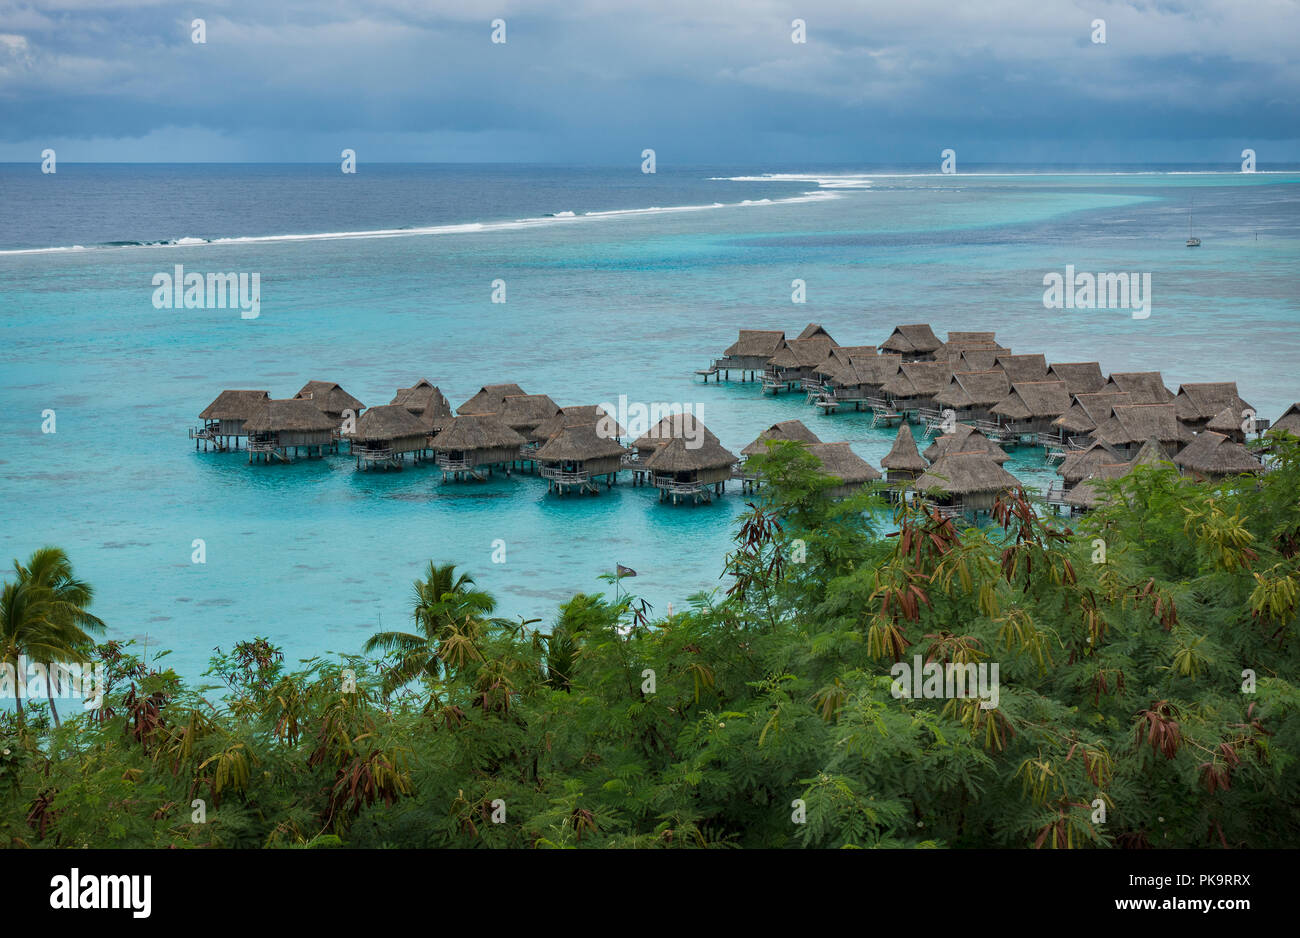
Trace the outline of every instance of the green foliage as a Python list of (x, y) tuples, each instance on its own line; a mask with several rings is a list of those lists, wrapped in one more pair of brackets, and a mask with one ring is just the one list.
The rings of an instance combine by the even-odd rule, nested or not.
[[(559, 608), (546, 631), (492, 617), (495, 601), (452, 567), (431, 566), (413, 588), (411, 631), (377, 633), (359, 655), (285, 666), (283, 652), (261, 637), (215, 653), (208, 672), (222, 693), (192, 688), (119, 642), (89, 647), (88, 590), (62, 561), (57, 576), (19, 565), (0, 605), (2, 653), (90, 654), (106, 668), (104, 705), (54, 720), (43, 702), (0, 717), (0, 845), (39, 847), (772, 847), (1291, 847), (1300, 841), (1300, 716), (1296, 627), (1300, 585), (1300, 441), (1278, 435), (1269, 441), (1272, 470), (1256, 482), (1194, 483), (1158, 466), (1109, 484), (1116, 497), (1073, 528), (1037, 513), (1021, 492), (1003, 498), (988, 529), (963, 529), (911, 506), (890, 509), (872, 494), (838, 501), (802, 446), (777, 442), (761, 460), (768, 483), (741, 520), (720, 590), (691, 597), (687, 610), (659, 619), (619, 581), (615, 599), (579, 593)], [(934, 665), (999, 665), (997, 707), (973, 698), (895, 697), (891, 667), (919, 658)], [(206, 822), (193, 821), (194, 800), (204, 801)]]

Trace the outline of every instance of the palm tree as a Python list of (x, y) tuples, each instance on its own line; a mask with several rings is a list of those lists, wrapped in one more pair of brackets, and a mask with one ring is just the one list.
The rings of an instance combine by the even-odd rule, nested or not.
[(430, 561), (424, 580), (415, 580), (412, 615), (418, 632), (386, 631), (373, 634), (362, 647), (365, 652), (397, 652), (399, 656), (386, 678), (386, 689), (391, 691), (422, 675), (436, 680), (451, 665), (452, 655), (440, 656), (444, 643), (454, 647), (456, 660), (463, 664), (483, 626), (497, 621), (489, 618), (497, 603), (490, 593), (474, 588), (474, 580), (467, 574), (456, 574), (455, 564), (439, 566)]
[[(61, 548), (45, 547), (34, 552), (25, 566), (14, 560), (17, 581), (6, 584), (0, 606), (0, 664), (13, 664), (16, 669), (24, 656), (45, 663), (47, 670), (46, 687), (55, 724), (60, 724), (54, 701), (54, 685), (59, 663), (77, 660), (92, 645), (91, 633), (102, 633), (106, 625), (87, 610), (93, 599), (93, 587), (76, 577), (66, 553)], [(18, 700), (18, 719), (22, 722), (22, 704)]]

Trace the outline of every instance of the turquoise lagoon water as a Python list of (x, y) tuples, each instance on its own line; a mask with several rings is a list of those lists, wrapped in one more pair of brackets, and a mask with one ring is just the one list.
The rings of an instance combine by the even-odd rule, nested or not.
[[(513, 381), (566, 405), (628, 400), (690, 404), (733, 452), (777, 420), (800, 417), (825, 440), (845, 440), (877, 467), (893, 432), (870, 429), (870, 414), (818, 415), (799, 395), (763, 396), (754, 384), (705, 385), (692, 375), (748, 327), (798, 329), (817, 320), (842, 344), (881, 343), (897, 322), (931, 321), (936, 330), (996, 330), (1001, 343), (1059, 361), (1099, 359), (1105, 371), (1162, 370), (1170, 388), (1191, 380), (1237, 380), (1244, 397), (1272, 419), (1300, 395), (1299, 174), (851, 175), (841, 169), (755, 181), (756, 170), (712, 167), (649, 178), (621, 170), (389, 167), (347, 181), (321, 167), (72, 167), (52, 186), (27, 167), (0, 168), (0, 557), (20, 557), (46, 542), (62, 545), (97, 590), (96, 609), (117, 636), (173, 649), (172, 667), (195, 677), (214, 647), (261, 634), (284, 646), (290, 660), (328, 651), (354, 652), (371, 632), (407, 622), (410, 584), (429, 560), (458, 563), (498, 597), (503, 614), (544, 618), (576, 590), (608, 590), (597, 577), (622, 562), (640, 575), (624, 584), (663, 611), (699, 590), (726, 587), (718, 576), (744, 499), (736, 489), (710, 506), (662, 506), (651, 489), (621, 485), (596, 497), (554, 498), (534, 475), (445, 485), (434, 468), (358, 474), (347, 455), (280, 466), (248, 466), (244, 454), (196, 453), (185, 430), (222, 387), (261, 388), (289, 397), (308, 379), (336, 380), (367, 404), (388, 403), (397, 387), (427, 376), (458, 406), (485, 383)], [(1078, 270), (1152, 272), (1152, 316), (1136, 321), (1124, 310), (1044, 310), (1042, 276), (1072, 263)], [(179, 263), (191, 270), (260, 272), (261, 315), (248, 321), (232, 310), (154, 309), (151, 278)], [(1017, 450), (1008, 468), (1033, 486), (1053, 480), (1038, 450)], [(392, 236), (265, 240), (272, 235), (393, 230)], [(172, 240), (206, 238), (206, 243), (113, 247), (107, 242)], [(1183, 246), (1191, 205), (1202, 249)], [(807, 304), (790, 302), (793, 278), (807, 281)], [(193, 539), (206, 541), (207, 564), (190, 563)], [(507, 303), (490, 303), (491, 282), (506, 280)], [(694, 211), (585, 214), (690, 205)], [(41, 433), (43, 410), (56, 411), (57, 433)], [(491, 562), (496, 540), (506, 542), (506, 563)]]

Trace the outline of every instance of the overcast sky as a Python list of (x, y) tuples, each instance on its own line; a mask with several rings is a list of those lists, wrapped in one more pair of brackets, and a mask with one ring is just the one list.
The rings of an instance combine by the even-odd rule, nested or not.
[[(1300, 160), (1300, 4), (1293, 0), (1198, 0), (1128, 3), (1057, 0), (896, 0), (886, 3), (845, 0), (491, 0), (196, 0), (183, 4), (142, 0), (0, 0), (0, 161), (34, 161), (51, 145), (62, 161), (335, 161), (345, 146), (369, 161), (488, 161), (611, 164), (637, 160), (646, 146), (664, 163), (767, 164), (825, 162), (937, 162), (940, 149), (953, 146), (966, 166), (973, 162), (1220, 162), (1233, 169), (1244, 147), (1256, 149), (1260, 163)], [(206, 44), (190, 41), (193, 18), (206, 19)], [(492, 19), (505, 19), (507, 43), (492, 43)], [(807, 43), (791, 42), (793, 19), (806, 21)], [(1092, 42), (1093, 20), (1105, 19), (1106, 44)]]

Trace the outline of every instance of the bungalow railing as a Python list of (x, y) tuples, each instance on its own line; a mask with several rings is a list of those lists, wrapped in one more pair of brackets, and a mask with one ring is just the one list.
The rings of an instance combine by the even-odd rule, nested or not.
[(983, 420), (977, 420), (973, 422), (973, 426), (988, 438), (996, 442), (1002, 442), (1009, 433), (1008, 428), (996, 422)]
[(249, 439), (247, 446), (247, 451), (251, 453), (266, 452), (271, 452), (279, 448), (277, 442), (273, 439)]
[(354, 449), (353, 454), (358, 459), (370, 462), (391, 460), (395, 458), (396, 454), (395, 450), (390, 447), (368, 447), (366, 448)]
[(639, 451), (634, 450), (629, 452), (625, 453), (620, 456), (620, 465), (635, 468), (640, 464)]
[(188, 428), (188, 438), (194, 440), (215, 440), (218, 434), (214, 428), (205, 426), (206, 427), (192, 427)]
[(1061, 483), (1053, 482), (1049, 487), (1044, 495), (1045, 502), (1050, 505), (1063, 506), (1067, 504), (1065, 501), (1066, 490)]
[(654, 486), (672, 494), (697, 494), (711, 483), (697, 482), (684, 482), (655, 476), (651, 481)]
[(445, 470), (458, 471), (469, 471), (475, 469), (475, 465), (466, 457), (454, 457), (444, 453), (438, 453), (434, 461), (438, 467)]
[(575, 471), (568, 471), (555, 467), (544, 467), (539, 470), (539, 475), (543, 478), (563, 484), (585, 484), (590, 481), (590, 472), (585, 470)]

